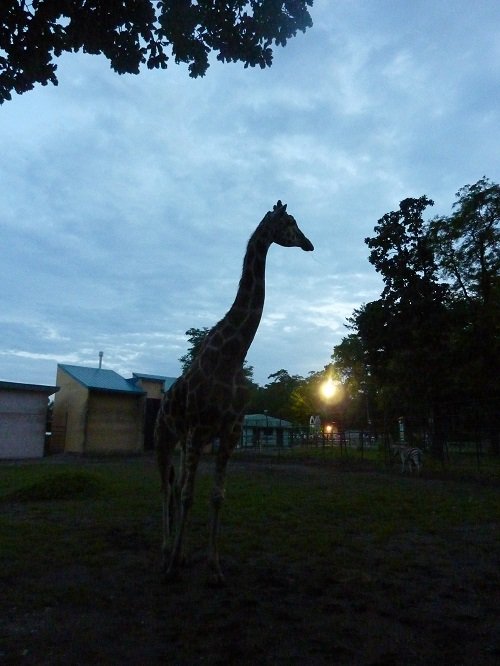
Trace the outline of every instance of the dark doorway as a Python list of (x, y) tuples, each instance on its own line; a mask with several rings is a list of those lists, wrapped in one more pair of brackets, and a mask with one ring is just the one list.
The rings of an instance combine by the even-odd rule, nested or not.
[(162, 400), (149, 398), (146, 401), (146, 405), (144, 429), (144, 451), (150, 451), (154, 449), (154, 429), (157, 415)]

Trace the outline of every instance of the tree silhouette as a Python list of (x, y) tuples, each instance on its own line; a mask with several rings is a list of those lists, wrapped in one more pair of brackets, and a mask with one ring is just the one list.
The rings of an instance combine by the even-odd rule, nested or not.
[(498, 407), (500, 398), (500, 382), (498, 369), (500, 365), (500, 186), (484, 177), (472, 185), (466, 185), (457, 192), (457, 198), (450, 216), (434, 218), (430, 224), (430, 235), (441, 270), (451, 282), (455, 334), (453, 340), (456, 372), (454, 386), (457, 397), (473, 399), (481, 404), (482, 421), (489, 430), (490, 448), (496, 454), (500, 454), (500, 420)]
[(171, 58), (177, 63), (187, 63), (190, 77), (204, 76), (209, 66), (209, 57), (212, 51), (221, 62), (243, 62), (245, 66), (270, 67), (273, 57), (272, 45), (284, 46), (289, 38), (313, 25), (308, 9), (314, 0), (21, 0), (3, 0), (0, 4), (0, 103), (11, 99), (12, 90), (20, 94), (32, 89), (36, 83), (57, 85), (56, 64), (52, 61), (66, 52), (82, 52), (93, 54), (103, 54), (117, 73), (138, 73), (142, 67), (166, 69)]

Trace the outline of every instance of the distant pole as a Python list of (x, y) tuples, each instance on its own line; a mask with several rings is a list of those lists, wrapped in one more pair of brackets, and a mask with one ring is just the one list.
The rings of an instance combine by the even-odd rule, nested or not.
[(405, 426), (404, 417), (402, 416), (398, 418), (399, 426), (399, 436), (400, 444), (404, 444), (405, 442)]
[(100, 370), (102, 366), (103, 352), (103, 351), (100, 351), (99, 354), (99, 368)]
[(266, 419), (266, 423), (265, 438), (265, 445), (267, 445), (268, 441), (268, 411), (266, 408), (264, 411)]

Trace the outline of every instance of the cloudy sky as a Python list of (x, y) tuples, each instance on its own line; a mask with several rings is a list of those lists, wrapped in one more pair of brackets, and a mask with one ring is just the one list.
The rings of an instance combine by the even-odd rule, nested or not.
[(191, 80), (185, 68), (173, 65), (165, 72), (144, 72), (138, 76), (117, 76), (101, 56), (68, 55), (59, 61), (59, 87), (41, 87), (0, 106), (0, 209), (1, 241), (0, 378), (13, 381), (54, 384), (57, 362), (96, 366), (100, 349), (104, 352), (104, 366), (128, 376), (133, 372), (177, 376), (187, 346), (186, 329), (213, 325), (225, 314), (235, 295), (247, 238), (279, 197), (316, 247), (314, 254), (273, 245), (267, 262), (267, 298), (262, 322), (248, 356), (256, 381), (265, 385), (268, 375), (282, 368), (299, 375), (322, 369), (346, 331), (344, 323), (355, 307), (380, 296), (382, 282), (369, 263), (364, 241), (382, 215), (397, 208), (401, 199), (425, 194), (436, 201), (432, 214), (449, 214), (458, 189), (486, 175), (497, 183), (500, 178), (500, 3), (496, 0), (475, 1), (315, 0), (312, 12), (314, 27), (275, 52), (274, 66), (267, 71), (214, 62), (203, 79)]

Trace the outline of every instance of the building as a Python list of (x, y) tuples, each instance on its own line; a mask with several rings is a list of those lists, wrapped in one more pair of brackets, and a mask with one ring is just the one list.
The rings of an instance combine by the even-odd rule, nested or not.
[(50, 386), (0, 381), (0, 458), (38, 458), (44, 456), (48, 405), (48, 398), (59, 390), (57, 386)]
[(75, 453), (135, 453), (144, 451), (144, 416), (146, 392), (132, 381), (126, 379), (112, 370), (59, 364), (57, 368), (57, 384), (60, 388), (54, 401), (52, 435), (50, 449), (52, 453), (63, 451)]
[(241, 445), (243, 448), (248, 447), (270, 447), (291, 446), (293, 431), (293, 424), (288, 421), (270, 416), (267, 414), (251, 414), (244, 417)]

